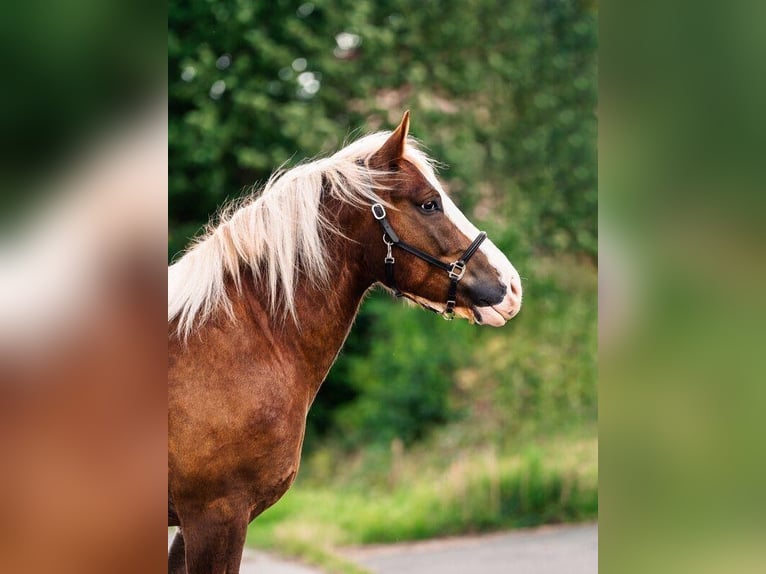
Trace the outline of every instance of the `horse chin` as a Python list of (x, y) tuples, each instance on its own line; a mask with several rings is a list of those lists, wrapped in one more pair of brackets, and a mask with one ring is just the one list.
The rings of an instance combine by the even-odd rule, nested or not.
[[(462, 318), (479, 325), (487, 325), (495, 327), (501, 327), (506, 323), (507, 319), (498, 311), (493, 307), (466, 307), (460, 306), (455, 309), (454, 313), (456, 317)], [(440, 314), (444, 313), (444, 306), (419, 296), (407, 293), (405, 293), (404, 299), (406, 303), (413, 305), (417, 305), (427, 310)]]
[(495, 327), (500, 327), (506, 324), (506, 318), (492, 306), (487, 306), (485, 307), (473, 307), (472, 310), (476, 323), (480, 325), (487, 325)]

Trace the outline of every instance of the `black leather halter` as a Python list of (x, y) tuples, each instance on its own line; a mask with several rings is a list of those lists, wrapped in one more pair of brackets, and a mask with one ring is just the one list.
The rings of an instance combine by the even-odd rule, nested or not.
[(465, 272), (467, 262), (478, 250), (480, 245), (487, 237), (486, 232), (480, 232), (458, 260), (451, 263), (446, 263), (401, 240), (388, 221), (384, 206), (379, 203), (374, 203), (371, 208), (374, 217), (380, 224), (383, 230), (383, 240), (387, 248), (385, 260), (386, 285), (393, 290), (397, 297), (403, 296), (402, 292), (397, 288), (394, 275), (394, 259), (391, 247), (395, 246), (447, 272), (450, 280), (445, 310), (442, 315), (445, 319), (450, 320), (454, 318), (454, 311), (458, 284)]

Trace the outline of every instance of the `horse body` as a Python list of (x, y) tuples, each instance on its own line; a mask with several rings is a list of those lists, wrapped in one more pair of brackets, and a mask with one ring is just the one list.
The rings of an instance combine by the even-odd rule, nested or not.
[[(375, 284), (387, 282), (383, 264), (388, 249), (366, 204), (333, 195), (332, 182), (321, 181), (320, 212), (324, 279), (313, 277), (308, 269), (299, 265), (292, 292), (279, 292), (280, 282), (269, 282), (269, 261), (262, 259), (255, 266), (225, 275), (222, 296), (226, 303), (197, 324), (189, 337), (181, 336), (184, 314), (175, 313), (170, 322), (169, 361), (169, 524), (181, 526), (170, 550), (169, 570), (180, 573), (238, 573), (248, 523), (279, 499), (293, 483), (298, 470), (308, 409), (348, 334), (366, 291)], [(455, 222), (445, 217), (437, 220), (422, 210), (407, 218), (404, 208), (413, 203), (428, 207), (426, 198), (435, 196), (433, 186), (422, 166), (406, 159), (407, 115), (400, 126), (375, 153), (363, 158), (389, 208), (391, 222), (402, 236), (419, 238), (419, 248), (450, 260), (466, 249), (466, 235), (455, 232)], [(471, 319), (497, 325), (516, 314), (520, 308), (521, 287), (510, 263), (499, 262), (491, 247), (478, 253), (458, 291), (456, 313)], [(419, 258), (396, 254), (400, 260), (396, 284), (408, 298), (440, 311), (446, 280)], [(290, 299), (292, 317), (275, 312), (274, 295)], [(435, 231), (423, 234), (422, 221), (433, 221)], [(223, 245), (237, 242), (227, 235)], [(452, 233), (439, 233), (439, 226)]]

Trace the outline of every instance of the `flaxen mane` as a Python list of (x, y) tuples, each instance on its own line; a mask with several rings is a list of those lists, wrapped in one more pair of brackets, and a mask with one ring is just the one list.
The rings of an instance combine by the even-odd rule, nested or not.
[[(177, 320), (176, 336), (184, 338), (219, 309), (231, 315), (231, 304), (226, 293), (226, 278), (230, 276), (237, 287), (241, 286), (241, 268), (249, 268), (265, 289), (271, 312), (295, 316), (293, 296), (298, 275), (319, 285), (326, 283), (325, 247), (322, 240), (322, 229), (337, 232), (321, 214), (320, 201), (323, 183), (335, 199), (356, 205), (369, 205), (380, 200), (370, 183), (375, 173), (367, 167), (368, 160), (385, 142), (391, 132), (379, 132), (360, 139), (331, 156), (275, 173), (261, 190), (223, 209), (217, 225), (208, 229), (168, 271), (168, 321)], [(431, 160), (410, 140), (405, 152), (405, 158), (413, 163), (436, 188), (441, 189), (434, 173)]]

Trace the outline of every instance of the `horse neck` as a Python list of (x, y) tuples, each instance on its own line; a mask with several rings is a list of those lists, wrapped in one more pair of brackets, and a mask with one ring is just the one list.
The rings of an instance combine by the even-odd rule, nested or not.
[(299, 281), (294, 298), (296, 318), (275, 318), (268, 312), (268, 304), (256, 281), (245, 281), (242, 290), (235, 298), (240, 300), (234, 306), (240, 328), (252, 330), (259, 334), (259, 348), (253, 351), (262, 355), (263, 349), (271, 347), (277, 360), (290, 363), (290, 372), (294, 373), (293, 384), (304, 385), (308, 398), (312, 401), (347, 337), (365, 293), (374, 281), (366, 269), (364, 249), (359, 243), (336, 237), (329, 243), (327, 258), (331, 281), (324, 288), (318, 288), (307, 281)]

